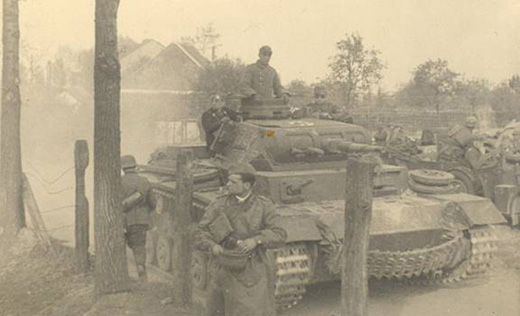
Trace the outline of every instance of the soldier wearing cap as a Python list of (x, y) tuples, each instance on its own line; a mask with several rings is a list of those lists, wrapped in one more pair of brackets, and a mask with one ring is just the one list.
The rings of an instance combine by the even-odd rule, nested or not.
[(239, 121), (242, 119), (239, 113), (225, 106), (224, 102), (220, 96), (218, 94), (211, 96), (210, 101), (211, 105), (209, 109), (202, 114), (201, 123), (204, 130), (206, 134), (206, 143), (209, 150), (215, 139), (215, 134), (223, 123), (230, 121)]
[(307, 116), (344, 122), (345, 123), (353, 123), (352, 118), (346, 111), (338, 106), (327, 100), (327, 92), (325, 86), (316, 86), (314, 89), (314, 100), (307, 105)]
[(155, 201), (151, 193), (151, 186), (148, 180), (137, 173), (137, 164), (134, 156), (130, 155), (121, 156), (121, 167), (124, 172), (122, 179), (122, 192), (124, 219), (126, 233), (125, 235), (128, 246), (133, 252), (140, 281), (146, 281), (147, 277), (146, 270), (146, 252), (145, 248), (146, 242), (146, 233), (151, 227), (151, 221), (150, 214), (155, 207)]
[(262, 46), (259, 50), (259, 59), (254, 63), (247, 66), (243, 76), (241, 79), (241, 90), (242, 94), (245, 98), (264, 99), (283, 98), (286, 104), (288, 101), (288, 94), (284, 93), (277, 71), (272, 67), (269, 64), (272, 54), (272, 49), (268, 46)]
[[(206, 315), (211, 316), (221, 315), (232, 316), (266, 316), (275, 315), (274, 286), (272, 275), (272, 267), (269, 267), (265, 249), (278, 246), (286, 240), (286, 232), (280, 225), (280, 217), (275, 210), (273, 203), (266, 198), (256, 195), (251, 191), (255, 181), (255, 172), (251, 165), (230, 167), (227, 185), (229, 194), (220, 197), (208, 206), (204, 215), (199, 223), (196, 237), (197, 245), (201, 250), (210, 252), (212, 257), (211, 278), (208, 286), (207, 297)], [(229, 265), (220, 260), (228, 252), (234, 252), (246, 256), (242, 267), (238, 267)], [(229, 227), (229, 231), (227, 236), (215, 232), (216, 223), (226, 222)]]

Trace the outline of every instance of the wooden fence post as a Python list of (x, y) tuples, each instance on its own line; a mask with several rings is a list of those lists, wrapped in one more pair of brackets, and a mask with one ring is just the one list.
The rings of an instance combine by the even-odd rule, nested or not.
[(172, 269), (174, 277), (174, 293), (173, 297), (176, 304), (183, 307), (187, 307), (191, 305), (192, 301), (191, 260), (191, 245), (189, 229), (191, 222), (191, 210), (193, 187), (193, 179), (190, 165), (192, 157), (184, 153), (177, 155), (176, 198), (173, 216), (173, 232), (174, 238), (172, 256)]
[(368, 277), (367, 262), (369, 239), (369, 232), (372, 210), (372, 204), (374, 163), (363, 161), (362, 159), (350, 158), (347, 161), (347, 175), (345, 199), (345, 233), (343, 243), (343, 256), (341, 293), (342, 313), (343, 316), (366, 316), (368, 313), (367, 309), (368, 291)]
[(89, 270), (89, 255), (88, 251), (89, 247), (89, 205), (88, 200), (85, 194), (85, 172), (89, 162), (88, 144), (86, 140), (76, 140), (74, 150), (75, 166), (76, 190), (75, 199), (75, 260), (78, 271), (82, 273), (87, 273)]

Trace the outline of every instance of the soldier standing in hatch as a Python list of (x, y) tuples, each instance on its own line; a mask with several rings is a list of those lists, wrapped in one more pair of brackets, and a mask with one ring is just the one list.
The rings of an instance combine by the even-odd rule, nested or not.
[(259, 50), (259, 58), (256, 63), (251, 64), (246, 67), (244, 74), (241, 80), (241, 85), (242, 95), (246, 98), (255, 99), (259, 100), (264, 99), (282, 98), (287, 105), (288, 101), (288, 94), (284, 93), (279, 77), (275, 69), (269, 65), (272, 54), (272, 49), (268, 46), (262, 46)]
[(146, 252), (145, 248), (146, 242), (146, 233), (151, 227), (151, 221), (150, 214), (155, 207), (155, 201), (151, 194), (151, 185), (147, 179), (137, 174), (137, 164), (134, 156), (126, 155), (121, 158), (121, 167), (124, 172), (122, 179), (122, 190), (124, 221), (126, 233), (125, 235), (128, 246), (132, 249), (138, 273), (139, 279), (143, 281), (147, 280), (146, 265)]
[(225, 107), (222, 98), (218, 95), (213, 95), (210, 99), (211, 107), (206, 111), (202, 114), (201, 124), (206, 134), (206, 144), (209, 151), (211, 146), (215, 139), (215, 135), (214, 134), (220, 127), (224, 123), (231, 120), (236, 122), (241, 120), (241, 117), (239, 113), (230, 109), (230, 108)]
[(314, 89), (314, 100), (307, 105), (307, 116), (314, 117), (321, 119), (326, 119), (338, 121), (352, 124), (353, 122), (352, 117), (348, 115), (345, 111), (331, 102), (327, 100), (326, 88), (322, 86), (316, 86)]
[[(202, 219), (199, 223), (196, 239), (198, 247), (202, 250), (211, 252), (213, 265), (211, 267), (210, 279), (207, 292), (206, 316), (224, 316), (275, 316), (274, 285), (266, 256), (265, 249), (284, 242), (286, 238), (286, 232), (280, 225), (280, 217), (275, 210), (273, 203), (266, 198), (255, 195), (252, 191), (252, 187), (255, 181), (254, 169), (249, 166), (235, 166), (230, 169), (227, 185), (230, 194), (220, 197), (208, 206)], [(237, 269), (227, 266), (218, 260), (224, 251), (232, 250), (245, 254), (247, 259), (243, 267)], [(218, 238), (213, 229), (223, 218), (228, 224), (230, 234), (224, 239)]]

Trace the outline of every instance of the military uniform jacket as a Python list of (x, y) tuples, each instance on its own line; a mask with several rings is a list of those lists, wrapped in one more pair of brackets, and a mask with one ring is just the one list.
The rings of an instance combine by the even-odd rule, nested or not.
[(128, 227), (132, 225), (145, 225), (149, 227), (151, 226), (150, 214), (155, 207), (155, 202), (151, 194), (151, 185), (147, 179), (139, 175), (134, 171), (127, 171), (122, 177), (122, 192), (123, 190), (122, 199), (124, 199), (129, 197), (136, 192), (138, 192), (144, 197), (140, 202), (125, 213), (125, 227)]
[(455, 145), (465, 150), (473, 145), (473, 141), (474, 137), (472, 131), (468, 128), (464, 126), (457, 125), (451, 129), (448, 133), (448, 135), (452, 141), (452, 145)]
[(216, 243), (209, 230), (209, 226), (222, 212), (226, 215), (230, 222), (233, 228), (235, 236), (239, 239), (244, 240), (249, 238), (253, 238), (267, 248), (272, 247), (284, 242), (286, 238), (286, 231), (279, 225), (280, 216), (276, 211), (272, 202), (266, 198), (252, 194), (246, 201), (239, 203), (237, 199), (232, 195), (225, 195), (212, 202), (207, 208), (205, 213), (198, 226), (197, 243), (201, 250), (209, 251)]
[(239, 121), (239, 116), (238, 112), (232, 110), (226, 107), (224, 107), (220, 109), (211, 108), (204, 112), (202, 115), (201, 123), (206, 133), (212, 133), (216, 131), (220, 126), (224, 117), (228, 117), (234, 121)]
[(206, 140), (208, 148), (213, 142), (215, 137), (213, 133), (217, 131), (222, 123), (222, 119), (225, 117), (229, 117), (232, 121), (239, 121), (239, 113), (230, 109), (225, 107), (219, 109), (211, 108), (204, 112), (201, 119), (201, 123), (203, 128), (206, 133)]
[(280, 98), (283, 94), (283, 88), (276, 70), (271, 66), (262, 64), (259, 60), (255, 63), (247, 66), (241, 81), (241, 87), (242, 93), (246, 98), (256, 94), (256, 97), (260, 99), (271, 99), (275, 97)]
[[(230, 270), (217, 264), (211, 258), (211, 278), (209, 288), (210, 297), (213, 290), (220, 289), (227, 298), (225, 304), (225, 315), (236, 316), (268, 316), (275, 315), (274, 306), (274, 268), (270, 266), (264, 248), (274, 247), (286, 240), (286, 231), (279, 226), (280, 216), (276, 213), (273, 203), (269, 200), (263, 197), (252, 195), (245, 201), (240, 203), (234, 196), (228, 195), (219, 198), (208, 206), (204, 215), (199, 223), (197, 235), (197, 244), (200, 249), (209, 251), (216, 243), (209, 229), (209, 224), (223, 213), (228, 217), (236, 237), (241, 240), (252, 238), (262, 245), (256, 247), (243, 270)], [(222, 310), (218, 311), (214, 304), (209, 303), (207, 307), (209, 311), (208, 315), (221, 315)]]

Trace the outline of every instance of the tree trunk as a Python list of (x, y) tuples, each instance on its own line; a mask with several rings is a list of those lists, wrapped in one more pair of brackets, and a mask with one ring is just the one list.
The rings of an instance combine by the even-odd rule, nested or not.
[(76, 267), (79, 273), (87, 273), (90, 267), (89, 262), (89, 209), (89, 204), (85, 192), (85, 174), (89, 161), (88, 144), (86, 140), (77, 140), (75, 143), (74, 155), (75, 159), (75, 176), (76, 182), (75, 205), (75, 249)]
[(0, 148), (0, 234), (7, 238), (14, 237), (25, 224), (25, 217), (23, 211), (22, 186), (21, 153), (20, 127), (21, 103), (19, 84), (19, 17), (18, 0), (3, 0), (3, 59), (2, 82), (2, 98)]
[(341, 293), (342, 313), (343, 316), (366, 316), (368, 313), (367, 307), (368, 285), (368, 272), (366, 262), (367, 262), (369, 239), (369, 231), (372, 209), (373, 172), (375, 164), (357, 159), (348, 158), (347, 163), (347, 177), (345, 203), (345, 233), (343, 243), (343, 256)]
[(123, 226), (123, 217), (121, 201), (120, 139), (120, 67), (117, 46), (117, 15), (119, 0), (96, 0), (95, 19), (95, 57), (94, 74), (95, 106), (94, 147), (94, 218), (96, 251), (95, 274), (95, 292), (97, 296), (105, 294), (125, 291), (129, 289), (129, 282), (125, 240)]

